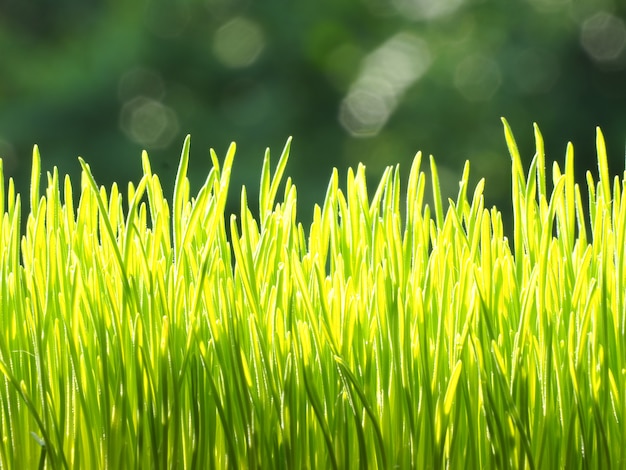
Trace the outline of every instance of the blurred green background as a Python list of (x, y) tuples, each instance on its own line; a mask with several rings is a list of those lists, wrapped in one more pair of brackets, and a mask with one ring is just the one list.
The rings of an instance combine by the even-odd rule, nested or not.
[(545, 137), (548, 161), (563, 161), (567, 141), (574, 142), (580, 183), (587, 168), (595, 172), (595, 126), (601, 126), (606, 136), (613, 173), (622, 172), (626, 140), (626, 2), (605, 0), (325, 0), (293, 2), (274, 0), (148, 0), (133, 2), (118, 0), (0, 0), (0, 153), (4, 160), (5, 176), (13, 176), (21, 192), (28, 190), (32, 144), (40, 144), (44, 171), (58, 165), (60, 172), (79, 178), (78, 154), (89, 162), (99, 183), (109, 186), (115, 180), (124, 188), (129, 180), (137, 181), (141, 173), (141, 150), (146, 148), (168, 194), (171, 190), (184, 136), (192, 134), (191, 172), (192, 190), (197, 190), (210, 168), (209, 147), (223, 158), (230, 141), (238, 142), (229, 209), (236, 212), (241, 184), (248, 186), (250, 197), (255, 198), (264, 150), (269, 145), (275, 163), (288, 136), (294, 137), (288, 170), (298, 188), (300, 219), (307, 224), (314, 202), (322, 202), (332, 167), (338, 167), (344, 181), (347, 167), (365, 163), (372, 186), (387, 165), (400, 164), (405, 179), (416, 151), (436, 156), (446, 195), (455, 196), (464, 160), (472, 160), (472, 183), (485, 176), (487, 205), (496, 204), (504, 213), (510, 209), (510, 165), (499, 117), (505, 115), (511, 124), (527, 164), (534, 152), (532, 123), (537, 121)]

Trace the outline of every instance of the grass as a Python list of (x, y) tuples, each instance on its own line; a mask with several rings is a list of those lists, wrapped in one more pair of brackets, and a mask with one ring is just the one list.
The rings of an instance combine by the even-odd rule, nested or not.
[(21, 197), (0, 177), (0, 388), (0, 468), (538, 468), (623, 468), (626, 464), (626, 356), (622, 343), (626, 326), (625, 292), (626, 177), (610, 179), (602, 133), (597, 134), (599, 179), (587, 175), (588, 210), (573, 173), (573, 147), (568, 147), (563, 170), (555, 162), (548, 178), (541, 134), (535, 126), (536, 154), (526, 175), (509, 126), (504, 122), (512, 163), (514, 240), (505, 238), (500, 212), (483, 207), (484, 179), (472, 190), (468, 188), (469, 162), (465, 167), (456, 200), (442, 201), (435, 163), (429, 160), (434, 207), (424, 204), (426, 181), (420, 153), (413, 162), (403, 200), (398, 167), (386, 169), (374, 194), (368, 195), (364, 166), (348, 171), (345, 189), (340, 189), (338, 171), (333, 172), (322, 206), (316, 206), (309, 229), (296, 222), (297, 191), (289, 179), (282, 184), (289, 148), (287, 144), (273, 173), (267, 152), (261, 175), (258, 219), (253, 218), (243, 187), (240, 213), (226, 221), (225, 205), (235, 148), (231, 146), (222, 164), (212, 152), (212, 169), (198, 194), (191, 198), (187, 174), (190, 140), (185, 140), (170, 206), (144, 152), (142, 179), (123, 194), (117, 186), (99, 188), (84, 160), (79, 192), (55, 170), (47, 175), (45, 195), (40, 194), (40, 157), (34, 148), (29, 214), (24, 235), (20, 234)]

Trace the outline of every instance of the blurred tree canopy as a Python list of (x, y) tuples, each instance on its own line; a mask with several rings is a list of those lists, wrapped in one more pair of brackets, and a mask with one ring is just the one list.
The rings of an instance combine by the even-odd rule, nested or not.
[(222, 159), (231, 140), (239, 144), (232, 184), (231, 207), (236, 210), (240, 185), (247, 184), (254, 199), (265, 147), (270, 146), (275, 163), (288, 136), (295, 137), (288, 171), (298, 186), (302, 219), (306, 222), (314, 203), (322, 200), (333, 165), (342, 171), (363, 161), (373, 184), (386, 166), (400, 163), (404, 177), (417, 150), (436, 156), (446, 193), (454, 197), (463, 162), (471, 159), (473, 181), (486, 176), (487, 205), (496, 204), (505, 212), (510, 206), (509, 160), (499, 116), (508, 117), (526, 161), (534, 154), (532, 123), (537, 121), (546, 141), (547, 159), (562, 161), (567, 141), (574, 142), (580, 179), (588, 168), (595, 174), (595, 125), (603, 128), (614, 172), (621, 172), (626, 139), (626, 3), (608, 0), (318, 0), (314, 2), (231, 0), (150, 0), (127, 2), (120, 0), (3, 0), (0, 4), (0, 151), (6, 175), (14, 177), (21, 192), (28, 190), (32, 144), (40, 145), (44, 168), (79, 177), (78, 155), (85, 157), (102, 185), (138, 180), (141, 171), (140, 151), (146, 149), (167, 191), (171, 190), (184, 134), (192, 134), (192, 189), (197, 189), (209, 169), (208, 148), (215, 148)]

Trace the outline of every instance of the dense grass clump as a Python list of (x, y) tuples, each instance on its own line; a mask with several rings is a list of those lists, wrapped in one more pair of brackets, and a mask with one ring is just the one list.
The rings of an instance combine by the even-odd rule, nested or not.
[(622, 345), (625, 329), (626, 175), (610, 180), (602, 133), (597, 134), (599, 179), (587, 175), (588, 210), (574, 177), (572, 146), (568, 148), (563, 170), (555, 163), (548, 181), (541, 134), (535, 129), (537, 151), (526, 177), (510, 129), (504, 124), (512, 159), (514, 240), (505, 238), (500, 212), (483, 207), (483, 179), (470, 191), (466, 164), (456, 201), (442, 202), (435, 163), (430, 161), (434, 207), (424, 204), (426, 181), (419, 153), (414, 161), (402, 201), (399, 169), (387, 168), (373, 196), (368, 194), (364, 166), (348, 173), (345, 189), (340, 189), (337, 171), (332, 175), (322, 207), (315, 206), (312, 225), (305, 229), (296, 219), (296, 189), (288, 178), (277, 201), (289, 149), (288, 143), (272, 175), (268, 153), (261, 174), (258, 220), (253, 217), (243, 188), (240, 213), (225, 221), (225, 205), (235, 148), (231, 146), (222, 165), (212, 152), (212, 169), (198, 194), (191, 199), (187, 174), (189, 139), (185, 140), (170, 207), (144, 153), (142, 179), (122, 195), (118, 187), (99, 188), (85, 162), (77, 201), (70, 179), (60, 180), (56, 170), (48, 174), (45, 195), (40, 195), (40, 159), (35, 148), (26, 234), (20, 234), (21, 200), (11, 180), (0, 188), (0, 437), (0, 468), (547, 468), (623, 468), (626, 464), (626, 353)]

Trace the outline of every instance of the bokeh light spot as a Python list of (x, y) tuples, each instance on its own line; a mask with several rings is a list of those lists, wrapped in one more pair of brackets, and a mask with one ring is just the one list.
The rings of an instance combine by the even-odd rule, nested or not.
[(360, 137), (376, 135), (383, 127), (395, 109), (401, 97), (411, 85), (421, 77), (428, 69), (431, 63), (431, 56), (427, 43), (420, 38), (410, 33), (402, 32), (392, 37), (364, 58), (359, 75), (350, 87), (346, 96), (341, 103), (339, 113), (339, 120), (343, 127), (353, 136)]
[(454, 79), (455, 86), (464, 97), (469, 101), (487, 101), (491, 99), (498, 89), (501, 83), (501, 74), (499, 66), (494, 60), (482, 55), (471, 55), (459, 63), (456, 69)]
[(213, 50), (218, 60), (227, 67), (240, 68), (251, 65), (258, 57), (264, 48), (265, 42), (265, 36), (260, 26), (255, 22), (249, 19), (242, 17), (235, 17), (219, 28), (215, 34), (213, 44)]
[(395, 103), (390, 103), (386, 98), (384, 93), (377, 93), (376, 90), (363, 87), (362, 90), (358, 88), (350, 92), (341, 104), (339, 120), (343, 127), (355, 137), (364, 137), (376, 135), (382, 128), (388, 119), (391, 113)]
[(392, 2), (397, 11), (408, 18), (415, 20), (431, 19), (453, 13), (460, 7), (464, 0), (392, 0)]
[(126, 135), (134, 141), (149, 148), (163, 148), (170, 144), (177, 133), (179, 128), (177, 115), (173, 110), (160, 102), (151, 98), (140, 96), (127, 101), (122, 108), (120, 118), (120, 126)]
[(626, 29), (624, 21), (607, 12), (598, 12), (583, 22), (580, 39), (583, 49), (595, 60), (599, 62), (611, 62), (617, 59), (624, 50), (626, 43)]

